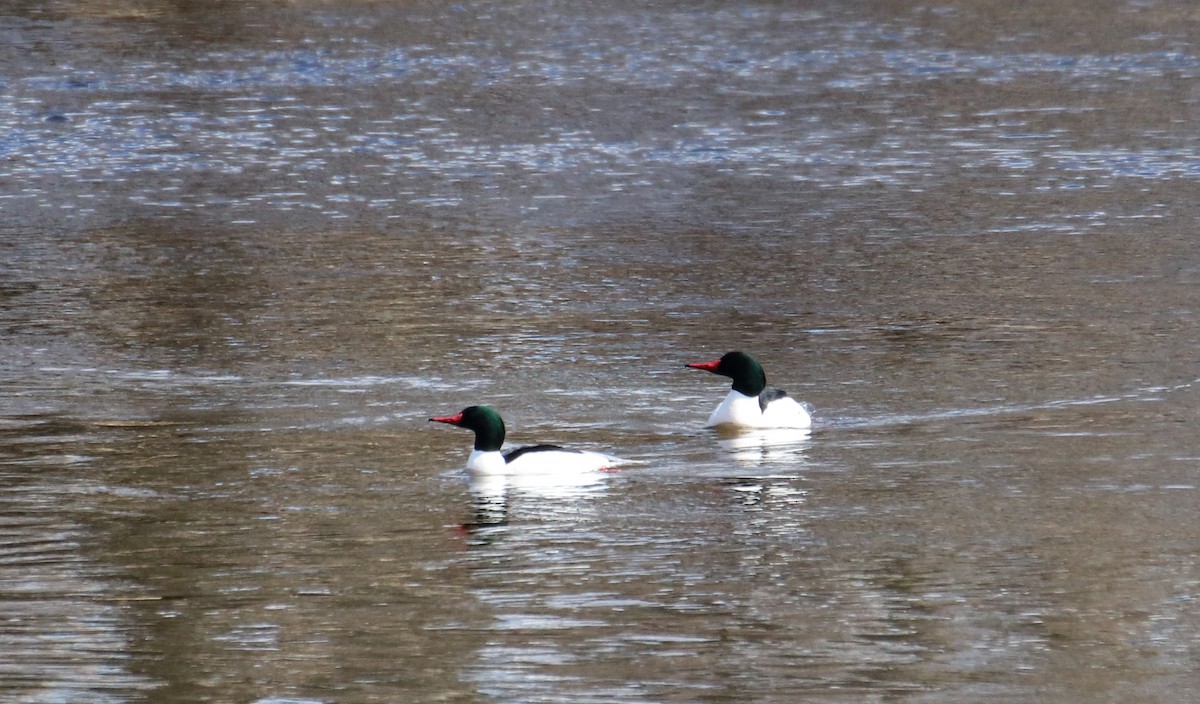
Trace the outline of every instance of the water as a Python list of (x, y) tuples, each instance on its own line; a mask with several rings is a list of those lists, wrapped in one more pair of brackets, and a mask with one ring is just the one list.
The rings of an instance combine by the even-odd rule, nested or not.
[[(323, 3), (62, 2), (11, 4), (0, 19), (5, 70), (0, 85), (0, 392), (0, 692), (17, 702), (1027, 702), (1185, 701), (1198, 684), (1196, 495), (1200, 262), (1192, 229), (1200, 155), (1193, 84), (1200, 71), (1188, 6), (1162, 2), (1016, 8), (986, 3)], [(554, 442), (617, 453), (638, 463), (576, 485), (472, 484), (462, 470), (470, 435), (426, 420), (483, 401), (503, 411), (513, 444)], [(808, 436), (724, 438), (699, 427), (725, 391), (720, 379), (682, 366), (738, 347), (757, 354), (772, 381), (817, 408)]]

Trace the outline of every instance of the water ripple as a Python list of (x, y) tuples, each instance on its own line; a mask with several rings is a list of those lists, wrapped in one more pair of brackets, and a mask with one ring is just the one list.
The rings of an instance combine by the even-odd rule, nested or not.
[[(389, 47), (360, 42), (309, 48), (213, 50), (185, 68), (167, 58), (98, 67), (62, 66), (55, 72), (13, 78), (0, 92), (0, 154), (25, 185), (6, 199), (69, 219), (90, 221), (103, 216), (102, 205), (119, 201), (164, 218), (212, 206), (243, 212), (247, 224), (273, 213), (343, 219), (357, 215), (390, 218), (401, 202), (406, 208), (441, 209), (502, 202), (509, 196), (499, 184), (515, 169), (539, 185), (528, 195), (554, 198), (553, 181), (566, 177), (598, 181), (614, 197), (658, 183), (665, 170), (732, 169), (742, 174), (855, 187), (873, 183), (920, 189), (930, 174), (957, 168), (1023, 170), (1035, 168), (1067, 178), (1190, 180), (1200, 174), (1200, 153), (1193, 149), (1080, 150), (1061, 133), (1016, 132), (1003, 126), (979, 126), (959, 154), (944, 151), (938, 131), (899, 121), (887, 144), (863, 144), (875, 130), (853, 120), (833, 123), (816, 118), (842, 101), (900, 85), (969, 80), (985, 85), (1032, 81), (1092, 86), (1155, 78), (1184, 81), (1196, 76), (1200, 58), (1172, 50), (1107, 55), (987, 54), (925, 48), (904, 29), (851, 24), (826, 37), (827, 27), (802, 36), (803, 47), (787, 46), (763, 31), (767, 21), (803, 28), (812, 16), (785, 12), (768, 20), (756, 13), (723, 12), (719, 31), (685, 13), (647, 24), (640, 15), (611, 17), (614, 25), (589, 37), (560, 26), (564, 41), (503, 55), (487, 44), (466, 42), (459, 53), (440, 53), (428, 47)], [(646, 137), (613, 140), (609, 128), (567, 127), (534, 115), (530, 125), (546, 124), (523, 141), (495, 141), (473, 127), (494, 110), (491, 91), (516, 90), (531, 97), (578, 83), (624, 90), (694, 92), (698, 85), (713, 85), (717, 107), (736, 99), (776, 101), (781, 107), (720, 114), (697, 102), (675, 123), (655, 116)], [(620, 120), (640, 119), (639, 110), (583, 99), (582, 114), (605, 112)], [(473, 85), (460, 101), (429, 101), (420, 95), (430, 87), (451, 93)], [(199, 181), (211, 177), (235, 177), (232, 194)], [(864, 112), (896, 113), (896, 103), (875, 101)], [(111, 193), (96, 200), (92, 184), (112, 185)], [(350, 155), (358, 162), (352, 170), (341, 166)], [(556, 99), (545, 106), (552, 113), (561, 107)], [(747, 44), (747, 32), (765, 41)], [(975, 119), (1002, 116), (984, 110)], [(836, 37), (841, 47), (822, 46)]]

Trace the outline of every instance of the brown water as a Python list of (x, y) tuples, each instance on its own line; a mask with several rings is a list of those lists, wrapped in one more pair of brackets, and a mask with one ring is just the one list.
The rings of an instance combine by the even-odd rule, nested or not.
[[(676, 3), (86, 2), (9, 3), (0, 19), (0, 331), (0, 694), (9, 702), (1063, 702), (1183, 702), (1200, 686), (1200, 524), (1197, 514), (1200, 264), (1196, 233), (1200, 148), (1196, 12), (1186, 3)], [(555, 488), (472, 486), (462, 468), (470, 435), (426, 420), (482, 401), (504, 412), (513, 445), (543, 440), (610, 451), (640, 463), (590, 483)], [(772, 382), (816, 406), (816, 427), (805, 439), (725, 439), (699, 427), (726, 390), (720, 379), (682, 367), (739, 347), (760, 357)]]

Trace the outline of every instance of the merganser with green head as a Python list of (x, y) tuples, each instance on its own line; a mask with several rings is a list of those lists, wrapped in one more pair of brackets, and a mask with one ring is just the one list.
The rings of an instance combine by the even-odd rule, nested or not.
[(543, 444), (521, 447), (502, 454), (501, 449), (505, 439), (505, 425), (500, 415), (488, 405), (469, 406), (456, 415), (429, 418), (431, 422), (440, 422), (472, 430), (475, 434), (474, 446), (466, 465), (469, 470), (482, 473), (509, 474), (531, 474), (585, 472), (607, 469), (623, 463), (622, 459), (595, 452), (564, 448), (560, 446)]
[(733, 350), (719, 359), (708, 362), (686, 364), (690, 368), (700, 369), (733, 379), (731, 389), (723, 402), (712, 412), (705, 427), (730, 426), (761, 428), (809, 428), (812, 423), (810, 413), (803, 405), (790, 397), (782, 389), (767, 389), (765, 374), (760, 364), (748, 353)]

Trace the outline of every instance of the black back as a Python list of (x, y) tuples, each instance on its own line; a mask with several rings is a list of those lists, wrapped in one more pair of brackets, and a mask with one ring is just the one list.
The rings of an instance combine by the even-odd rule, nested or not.
[(540, 444), (538, 445), (526, 446), (516, 449), (504, 454), (505, 463), (510, 463), (525, 454), (534, 452), (551, 451), (557, 451), (572, 452), (574, 451), (552, 444)]
[(785, 397), (788, 395), (784, 390), (777, 388), (767, 388), (759, 396), (759, 403), (761, 411), (765, 413), (768, 404), (774, 401)]

